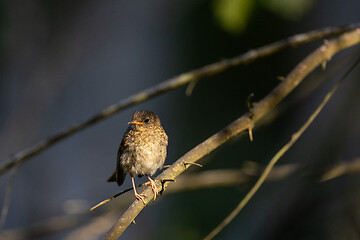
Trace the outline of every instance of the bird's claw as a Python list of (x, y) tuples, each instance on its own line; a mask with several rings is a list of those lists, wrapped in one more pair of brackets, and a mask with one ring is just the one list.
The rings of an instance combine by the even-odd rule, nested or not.
[(144, 198), (146, 195), (142, 194), (139, 194), (135, 193), (135, 198), (142, 201), (144, 204), (145, 206), (146, 204)]
[(153, 193), (154, 191), (154, 196), (153, 200), (155, 201), (156, 197), (159, 192), (159, 191), (156, 186), (155, 181), (150, 178), (149, 177), (149, 182), (147, 182), (143, 185), (147, 186), (151, 186)]

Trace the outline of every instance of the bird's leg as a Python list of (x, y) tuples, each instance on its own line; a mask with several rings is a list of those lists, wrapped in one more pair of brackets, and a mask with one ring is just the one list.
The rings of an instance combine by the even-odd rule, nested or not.
[(144, 199), (145, 195), (143, 194), (138, 194), (136, 190), (135, 181), (134, 183), (134, 178), (135, 177), (131, 176), (133, 188), (134, 190), (135, 198), (142, 201), (144, 204), (145, 206), (146, 204)]
[(152, 189), (154, 193), (154, 197), (153, 200), (155, 200), (158, 193), (158, 190), (156, 186), (155, 181), (151, 179), (148, 175), (144, 175), (149, 179), (149, 182), (147, 182), (143, 185), (150, 186), (151, 186)]

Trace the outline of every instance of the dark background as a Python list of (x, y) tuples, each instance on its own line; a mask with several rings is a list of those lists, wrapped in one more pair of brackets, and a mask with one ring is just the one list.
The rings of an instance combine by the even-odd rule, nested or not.
[[(359, 0), (329, 1), (296, 0), (288, 1), (243, 0), (183, 1), (79, 1), (19, 1), (7, 0), (0, 3), (0, 45), (1, 49), (0, 108), (0, 163), (4, 163), (9, 156), (91, 116), (107, 106), (176, 75), (220, 60), (238, 55), (246, 51), (295, 34), (328, 26), (336, 26), (359, 21), (360, 4)], [(121, 202), (126, 209), (132, 199), (132, 194), (115, 200), (96, 212), (88, 212), (89, 207), (119, 191), (117, 185), (105, 182), (114, 169), (117, 149), (132, 113), (140, 108), (157, 112), (169, 137), (167, 165), (173, 163), (176, 159), (247, 111), (245, 103), (249, 93), (255, 93), (254, 101), (259, 100), (278, 84), (277, 76), (284, 76), (304, 57), (323, 42), (317, 41), (226, 72), (199, 82), (190, 97), (185, 96), (185, 86), (125, 110), (116, 115), (69, 138), (30, 160), (19, 169), (15, 179), (9, 211), (3, 231), (25, 228), (65, 214), (82, 214), (82, 223), (66, 230), (36, 239), (69, 239), (76, 230)], [(281, 159), (280, 163), (302, 163), (302, 170), (283, 180), (266, 183), (234, 221), (219, 234), (218, 239), (360, 239), (359, 175), (348, 175), (323, 183), (319, 182), (319, 176), (335, 163), (353, 160), (360, 156), (360, 84), (358, 68), (352, 73), (319, 117), (293, 148)], [(281, 105), (283, 110), (274, 121), (254, 130), (254, 143), (244, 136), (230, 141), (202, 160), (203, 168), (189, 168), (193, 172), (215, 169), (237, 169), (247, 160), (265, 165), (308, 117), (337, 79), (341, 77), (360, 52), (357, 46), (337, 55), (328, 63), (325, 72), (318, 68)], [(251, 186), (218, 188), (165, 195), (141, 213), (123, 235), (123, 239), (198, 239), (205, 236), (233, 209)], [(4, 200), (6, 184), (10, 174), (0, 178), (0, 205)], [(131, 186), (128, 176), (122, 189)], [(94, 232), (94, 240), (103, 234)], [(144, 178), (135, 180), (142, 183)]]

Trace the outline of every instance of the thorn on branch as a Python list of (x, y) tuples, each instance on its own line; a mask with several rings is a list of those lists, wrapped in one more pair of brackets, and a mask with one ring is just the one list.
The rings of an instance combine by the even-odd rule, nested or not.
[(251, 93), (247, 98), (246, 104), (249, 112), (249, 116), (250, 124), (248, 130), (249, 138), (252, 143), (253, 139), (253, 134), (252, 130), (254, 126), (254, 124), (252, 120), (253, 114), (252, 108), (254, 104), (252, 101), (254, 97), (254, 93)]
[(191, 96), (192, 93), (198, 81), (199, 80), (194, 80), (190, 82), (189, 83), (186, 89), (185, 94), (187, 97)]
[(253, 132), (252, 131), (253, 125), (251, 125), (248, 129), (249, 138), (252, 143), (253, 141)]
[(321, 64), (322, 70), (325, 71), (326, 69), (326, 67), (328, 60), (324, 60)]
[(280, 81), (286, 80), (285, 79), (285, 77), (283, 76), (277, 76), (276, 78)]
[(168, 168), (172, 165), (165, 165), (160, 168), (161, 169)]
[(165, 189), (165, 183), (168, 182), (176, 182), (176, 180), (174, 179), (163, 179), (160, 181), (162, 185), (162, 188), (160, 192), (158, 193), (161, 195), (162, 195)]
[(184, 162), (185, 169), (187, 165), (194, 165), (199, 167), (203, 167), (201, 164), (193, 162)]

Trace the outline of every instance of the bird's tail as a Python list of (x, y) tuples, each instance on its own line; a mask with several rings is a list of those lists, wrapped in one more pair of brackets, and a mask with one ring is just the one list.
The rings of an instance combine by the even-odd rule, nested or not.
[(116, 180), (116, 170), (112, 175), (112, 176), (107, 179), (107, 182), (115, 182)]
[(118, 168), (112, 175), (112, 176), (107, 179), (107, 182), (117, 182), (118, 186), (121, 186), (123, 183), (125, 179), (126, 174), (123, 172), (122, 168)]

